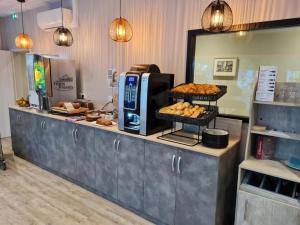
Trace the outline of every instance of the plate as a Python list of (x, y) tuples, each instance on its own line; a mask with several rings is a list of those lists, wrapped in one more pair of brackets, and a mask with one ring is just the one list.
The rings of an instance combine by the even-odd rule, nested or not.
[(299, 170), (300, 172), (300, 158), (292, 157), (287, 161), (286, 160), (286, 165), (291, 168), (297, 170)]

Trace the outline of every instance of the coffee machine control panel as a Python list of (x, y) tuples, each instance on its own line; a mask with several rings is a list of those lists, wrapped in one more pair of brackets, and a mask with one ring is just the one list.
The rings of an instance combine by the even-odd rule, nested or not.
[(140, 79), (139, 75), (135, 74), (127, 74), (126, 77), (125, 82), (124, 105), (124, 109), (131, 110), (137, 110), (138, 104), (138, 99), (139, 83), (139, 79)]

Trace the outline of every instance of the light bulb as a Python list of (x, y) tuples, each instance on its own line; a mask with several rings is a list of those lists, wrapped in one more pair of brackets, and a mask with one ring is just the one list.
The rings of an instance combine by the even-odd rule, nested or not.
[(117, 35), (118, 39), (125, 39), (126, 33), (125, 26), (124, 28), (123, 24), (119, 24), (117, 28)]
[(67, 40), (67, 35), (66, 37), (65, 33), (60, 33), (59, 38), (60, 41), (62, 42), (66, 42)]
[(215, 10), (217, 11), (213, 12), (213, 14), (211, 18), (211, 25), (214, 27), (219, 27), (223, 25), (224, 17), (223, 13), (219, 10)]

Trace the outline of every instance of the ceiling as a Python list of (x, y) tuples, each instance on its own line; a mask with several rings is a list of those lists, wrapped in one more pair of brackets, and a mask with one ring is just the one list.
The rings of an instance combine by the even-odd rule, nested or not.
[[(20, 10), (20, 3), (15, 0), (0, 0), (0, 17), (4, 17), (9, 15), (14, 12), (19, 12)], [(49, 6), (49, 5), (57, 2), (61, 0), (26, 0), (26, 1), (23, 5), (23, 10), (25, 11), (30, 10), (41, 7), (45, 6)]]

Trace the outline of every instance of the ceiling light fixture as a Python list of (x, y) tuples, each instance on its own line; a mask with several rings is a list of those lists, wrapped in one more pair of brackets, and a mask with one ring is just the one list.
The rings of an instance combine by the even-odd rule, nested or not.
[(202, 19), (202, 28), (205, 30), (212, 32), (223, 32), (229, 30), (233, 23), (233, 15), (232, 11), (230, 7), (225, 1), (221, 0), (214, 0), (206, 9), (203, 14)]
[(122, 6), (121, 0), (120, 1), (120, 17), (113, 20), (110, 27), (110, 31), (109, 31), (111, 39), (117, 42), (129, 42), (132, 38), (133, 34), (131, 26), (128, 21), (121, 16)]
[(62, 25), (56, 29), (53, 35), (53, 40), (56, 45), (61, 46), (70, 47), (73, 43), (73, 38), (72, 34), (69, 29), (65, 28), (64, 25), (63, 9), (62, 0), (61, 1), (61, 13)]
[(21, 5), (22, 29), (22, 33), (18, 34), (16, 38), (15, 39), (15, 44), (17, 48), (24, 49), (31, 49), (33, 46), (33, 42), (30, 36), (29, 35), (24, 33), (24, 28), (23, 11), (23, 3), (26, 1), (24, 0), (17, 0)]

